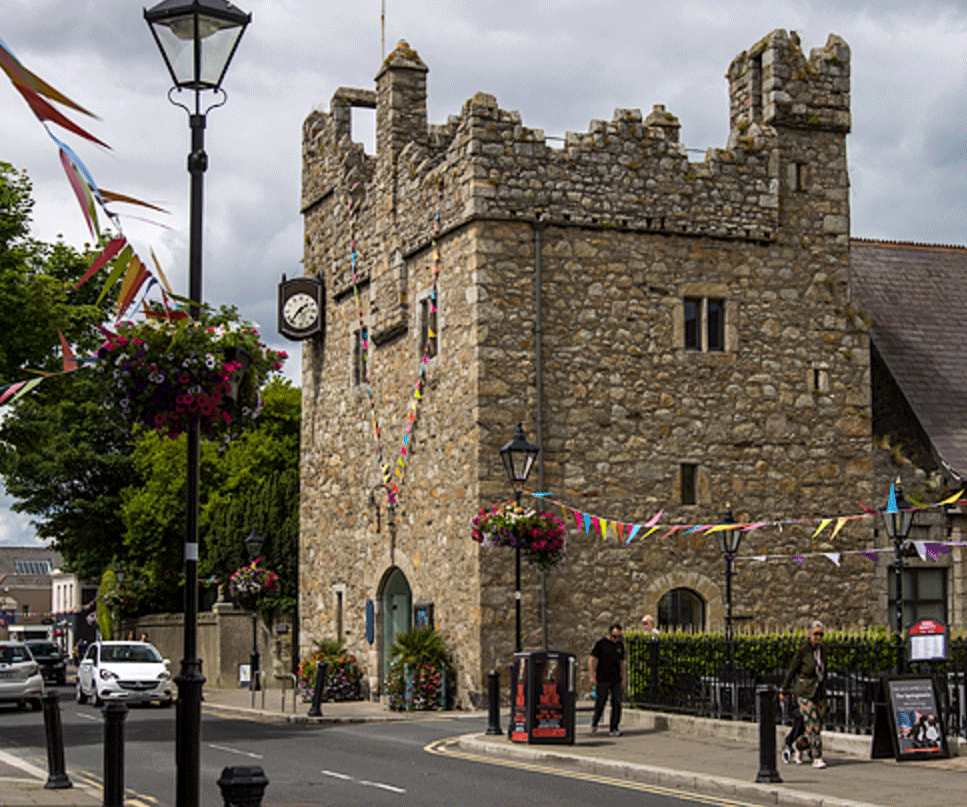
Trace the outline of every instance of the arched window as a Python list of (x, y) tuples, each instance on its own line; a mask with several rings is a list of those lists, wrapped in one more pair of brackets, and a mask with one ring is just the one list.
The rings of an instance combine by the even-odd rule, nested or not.
[(677, 588), (669, 591), (663, 595), (659, 604), (658, 615), (659, 628), (664, 631), (681, 630), (687, 632), (704, 632), (705, 628), (706, 611), (705, 602), (700, 595), (691, 589), (683, 588)]

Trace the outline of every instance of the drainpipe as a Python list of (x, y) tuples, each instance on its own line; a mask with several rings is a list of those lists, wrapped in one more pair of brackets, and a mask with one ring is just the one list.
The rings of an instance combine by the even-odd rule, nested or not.
[[(534, 235), (535, 285), (535, 373), (536, 445), (541, 449), (537, 459), (538, 465), (538, 487), (541, 492), (545, 489), (544, 463), (543, 426), (543, 377), (542, 354), (542, 324), (543, 314), (542, 291), (542, 236), (543, 228), (542, 215), (538, 212), (533, 223)], [(548, 645), (546, 574), (542, 569), (540, 576), (542, 647), (546, 652)]]

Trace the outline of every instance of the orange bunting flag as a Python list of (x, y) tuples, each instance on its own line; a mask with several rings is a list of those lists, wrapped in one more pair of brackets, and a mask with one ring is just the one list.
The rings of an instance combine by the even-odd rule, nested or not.
[(66, 372), (76, 370), (78, 365), (75, 356), (66, 339), (62, 333), (58, 330), (58, 334), (61, 345), (62, 352), (63, 370)]
[(0, 67), (17, 87), (26, 87), (57, 102), (84, 114), (97, 119), (97, 117), (55, 89), (26, 68), (13, 55), (0, 40)]

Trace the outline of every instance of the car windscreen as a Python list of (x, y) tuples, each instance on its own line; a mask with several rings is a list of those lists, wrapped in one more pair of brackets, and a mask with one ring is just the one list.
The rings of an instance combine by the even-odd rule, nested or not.
[(30, 654), (26, 647), (22, 645), (9, 645), (0, 647), (0, 662), (5, 663), (12, 663), (32, 661)]
[(59, 648), (55, 644), (47, 642), (41, 642), (37, 643), (28, 643), (28, 647), (35, 656), (39, 655), (46, 656), (59, 654)]
[(142, 663), (161, 662), (161, 657), (151, 645), (102, 645), (100, 658), (101, 662), (117, 662)]

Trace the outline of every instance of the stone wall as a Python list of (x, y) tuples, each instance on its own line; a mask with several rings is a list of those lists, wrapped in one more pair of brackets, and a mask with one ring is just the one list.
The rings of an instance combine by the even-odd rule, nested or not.
[[(625, 522), (642, 522), (664, 507), (663, 523), (717, 523), (729, 505), (740, 522), (851, 514), (872, 495), (868, 332), (850, 306), (847, 141), (850, 49), (836, 36), (806, 60), (795, 37), (777, 30), (730, 66), (731, 132), (728, 145), (693, 163), (679, 142), (678, 121), (659, 104), (647, 117), (626, 109), (553, 147), (490, 96), (479, 92), (442, 126), (426, 123), (426, 65), (402, 42), (379, 69), (375, 92), (340, 89), (327, 112), (313, 111), (304, 125), (305, 267), (327, 284), (326, 334), (304, 350), (300, 594), (302, 647), (342, 627), (343, 639), (366, 664), (371, 686), (380, 687), (381, 630), (371, 647), (365, 640), (365, 601), (374, 599), (382, 625), (382, 590), (392, 568), (404, 571), (415, 601), (434, 601), (437, 624), (457, 654), (459, 702), (479, 702), (488, 668), (508, 662), (513, 649), (513, 552), (481, 549), (470, 540), (469, 518), (511, 494), (497, 454), (518, 421), (543, 440), (538, 485), (576, 509)], [(584, 535), (571, 521), (567, 559), (546, 578), (549, 645), (583, 656), (613, 618), (633, 625), (673, 587), (691, 588), (706, 601), (706, 630), (722, 629), (723, 561), (712, 537), (683, 536), (621, 544)], [(839, 569), (832, 564), (739, 564), (733, 607), (745, 629), (784, 628), (817, 616), (836, 628), (880, 624), (882, 585), (868, 567), (845, 557)], [(835, 537), (811, 542), (807, 526), (756, 530), (744, 542), (751, 555), (867, 547), (870, 527), (850, 524)], [(723, 350), (685, 349), (684, 298), (723, 301)], [(436, 264), (438, 274), (439, 355), (421, 365), (420, 313)], [(345, 105), (376, 105), (378, 154), (366, 155), (353, 141)], [(394, 536), (384, 508), (367, 505), (372, 490), (385, 506), (379, 465), (394, 467), (406, 448)], [(524, 647), (540, 643), (540, 580), (535, 569), (524, 566)], [(369, 384), (352, 385), (352, 344), (361, 319), (370, 334)], [(696, 504), (681, 503), (681, 464), (697, 467)], [(425, 375), (410, 443), (402, 443), (421, 366)], [(542, 275), (540, 325), (537, 320), (535, 278), (538, 262)], [(540, 402), (535, 351), (541, 336)]]

